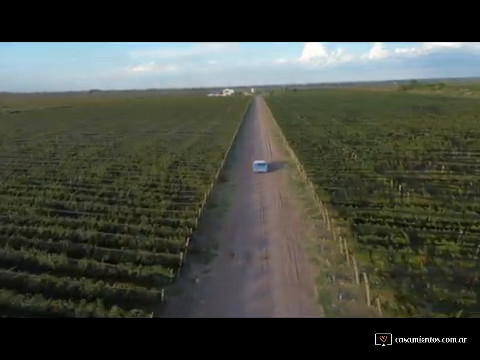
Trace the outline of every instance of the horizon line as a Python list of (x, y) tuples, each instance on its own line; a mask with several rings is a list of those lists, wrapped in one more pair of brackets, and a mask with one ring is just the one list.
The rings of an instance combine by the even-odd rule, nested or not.
[(92, 88), (81, 90), (48, 91), (0, 91), (0, 94), (53, 94), (76, 93), (101, 92), (118, 92), (165, 91), (184, 91), (186, 90), (195, 91), (226, 88), (253, 88), (291, 86), (304, 86), (327, 85), (358, 84), (372, 83), (374, 84), (379, 83), (400, 82), (416, 80), (422, 81), (433, 80), (453, 80), (476, 79), (480, 79), (480, 76), (466, 76), (464, 77), (446, 77), (424, 78), (409, 78), (382, 80), (345, 81), (337, 81), (306, 83), (302, 82), (296, 83), (261, 84), (241, 85), (237, 85), (223, 86), (225, 85), (213, 86), (185, 87), (151, 88), (107, 89)]

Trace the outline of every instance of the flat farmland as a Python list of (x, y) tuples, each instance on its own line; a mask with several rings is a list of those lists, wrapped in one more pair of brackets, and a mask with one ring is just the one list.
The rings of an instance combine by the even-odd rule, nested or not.
[(480, 311), (480, 105), (478, 99), (444, 95), (420, 94), (395, 91), (366, 91), (351, 89), (292, 91), (267, 97), (267, 102), (289, 142), (302, 164), (318, 195), (328, 207), (359, 261), (360, 271), (369, 274), (372, 299), (379, 298), (386, 316), (462, 317)]
[(244, 97), (220, 98), (212, 99), (196, 95), (156, 95), (152, 93), (87, 93), (83, 94), (68, 94), (0, 95), (0, 315), (20, 317), (151, 317), (164, 296), (164, 289), (176, 276), (188, 244), (188, 239), (195, 230), (202, 205), (214, 182), (229, 147), (251, 99)]

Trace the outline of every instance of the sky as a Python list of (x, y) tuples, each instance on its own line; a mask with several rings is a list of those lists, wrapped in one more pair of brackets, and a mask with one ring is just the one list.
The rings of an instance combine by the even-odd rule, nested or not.
[(70, 43), (5, 43), (0, 43), (0, 91), (19, 92), (72, 91), (95, 89), (110, 90), (158, 88), (178, 88), (261, 85), (268, 84), (371, 81), (427, 78), (480, 76), (480, 42), (342, 42), (234, 42), (200, 43), (185, 42), (181, 43), (126, 42)]

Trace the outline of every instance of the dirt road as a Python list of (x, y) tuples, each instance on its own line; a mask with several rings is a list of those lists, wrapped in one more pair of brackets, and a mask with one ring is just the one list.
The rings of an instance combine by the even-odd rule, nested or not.
[[(164, 316), (169, 317), (322, 317), (322, 312), (314, 296), (314, 275), (304, 249), (304, 222), (301, 209), (289, 180), (288, 171), (294, 171), (283, 166), (286, 154), (279, 141), (275, 141), (275, 127), (262, 97), (256, 97), (240, 131), (235, 145), (232, 163), (227, 177), (236, 183), (231, 205), (223, 216), (219, 232), (218, 254), (210, 264), (191, 266), (182, 277), (195, 275), (195, 281), (189, 281), (188, 299), (170, 296)], [(264, 159), (271, 163), (271, 171), (265, 175), (252, 173), (252, 162), (257, 159)], [(204, 227), (200, 231), (197, 241), (208, 236), (208, 228)]]

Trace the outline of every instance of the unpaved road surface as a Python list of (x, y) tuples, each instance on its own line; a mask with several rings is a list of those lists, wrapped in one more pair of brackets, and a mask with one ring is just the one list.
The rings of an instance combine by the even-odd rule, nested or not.
[[(275, 128), (264, 100), (256, 96), (239, 132), (235, 149), (235, 160), (228, 176), (234, 179), (236, 185), (232, 203), (222, 218), (217, 255), (211, 263), (201, 265), (205, 268), (188, 269), (188, 273), (181, 276), (189, 276), (195, 271), (197, 281), (189, 281), (188, 301), (180, 297), (170, 296), (164, 316), (169, 317), (322, 317), (322, 312), (315, 298), (314, 274), (308, 260), (304, 247), (304, 221), (287, 172), (294, 170), (284, 167), (283, 163), (287, 156), (280, 142), (275, 140)], [(271, 163), (271, 172), (264, 174), (256, 174), (252, 172), (252, 162), (257, 159), (265, 159)], [(209, 229), (201, 229), (202, 233)]]

